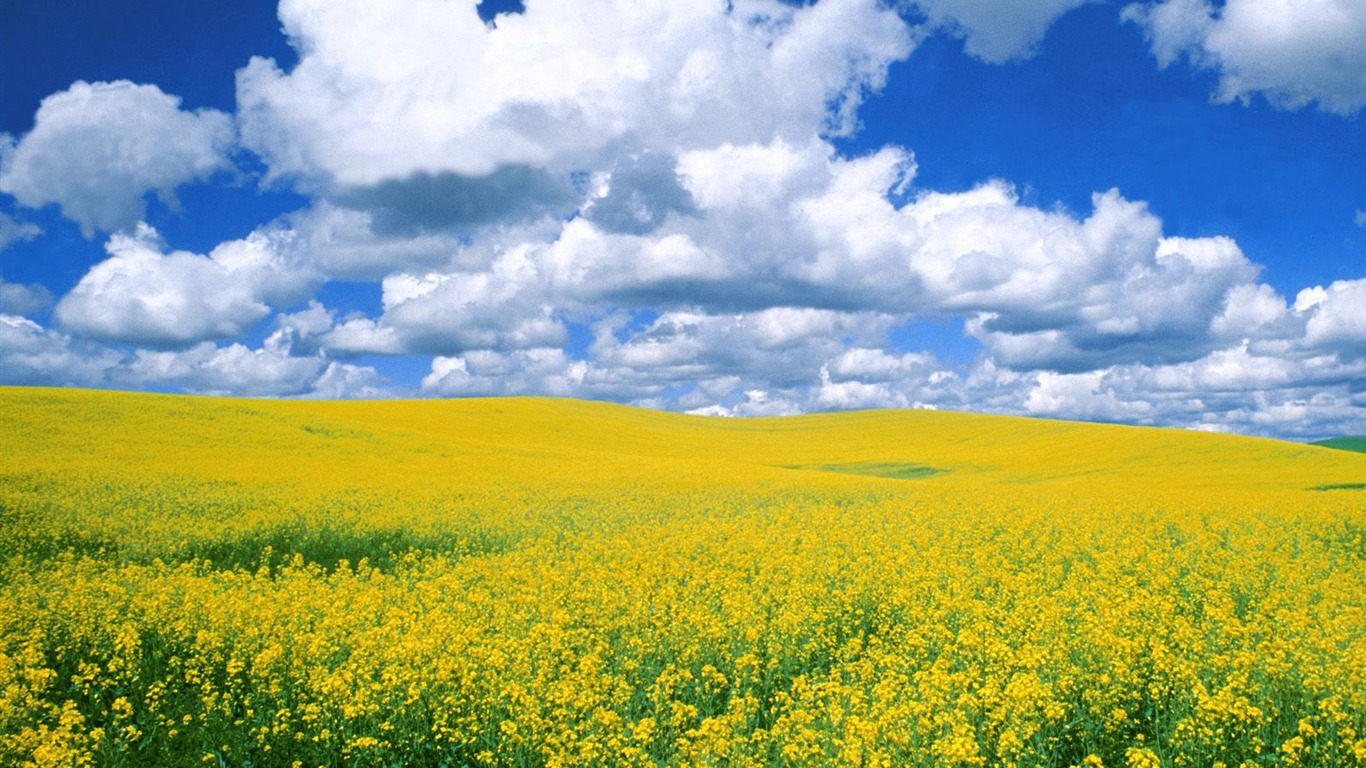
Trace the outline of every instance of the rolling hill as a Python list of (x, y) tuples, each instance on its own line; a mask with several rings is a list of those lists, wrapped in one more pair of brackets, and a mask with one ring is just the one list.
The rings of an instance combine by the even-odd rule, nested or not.
[(569, 766), (1086, 765), (1352, 765), (1366, 748), (1366, 455), (1292, 443), (1182, 431), (927, 411), (876, 411), (765, 419), (703, 418), (571, 400), (524, 399), (355, 402), (255, 401), (93, 391), (0, 388), (0, 765), (248, 765)]
[(1316, 442), (1312, 445), (1341, 450), (1366, 453), (1366, 437), (1341, 437)]

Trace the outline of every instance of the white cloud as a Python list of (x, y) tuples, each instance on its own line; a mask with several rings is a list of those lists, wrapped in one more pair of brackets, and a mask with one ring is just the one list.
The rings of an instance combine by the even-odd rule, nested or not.
[(1072, 418), (1113, 421), (1138, 421), (1152, 413), (1153, 405), (1145, 400), (1124, 400), (1103, 386), (1107, 372), (1099, 371), (1076, 374), (1060, 374), (1045, 370), (1037, 375), (1036, 384), (1024, 401), (1024, 409), (1030, 415), (1053, 416), (1065, 414)]
[(290, 314), (280, 315), (275, 319), (276, 330), (267, 338), (266, 347), (277, 349), (296, 356), (317, 354), (320, 350), (320, 338), (333, 329), (335, 315), (316, 300), (311, 300), (305, 309)]
[(746, 389), (741, 394), (741, 398), (731, 405), (715, 404), (686, 411), (693, 415), (729, 417), (767, 417), (796, 415), (803, 412), (802, 406), (781, 393), (775, 394), (763, 389)]
[(206, 342), (183, 351), (158, 351), (140, 350), (114, 375), (118, 378), (144, 385), (151, 382), (172, 383), (189, 392), (208, 395), (266, 397), (370, 397), (390, 394), (382, 388), (382, 380), (373, 368), (331, 362), (319, 356), (295, 356), (270, 341), (261, 349), (250, 349), (238, 342), (221, 348)]
[[(31, 240), (42, 234), (42, 229), (35, 224), (17, 221), (4, 213), (0, 213), (0, 252), (5, 250), (14, 243)], [(0, 168), (3, 168), (3, 160), (0, 158)]]
[[(1127, 201), (1115, 191), (1094, 196), (1094, 210), (1086, 219), (1020, 205), (1009, 185), (994, 181), (963, 193), (924, 193), (897, 209), (887, 195), (908, 185), (915, 166), (907, 153), (891, 148), (857, 159), (835, 159), (819, 141), (802, 149), (779, 143), (763, 147), (725, 147), (685, 154), (679, 166), (701, 215), (676, 219), (671, 227), (687, 234), (696, 255), (685, 264), (710, 265), (705, 273), (691, 275), (696, 303), (715, 306), (742, 300), (758, 306), (813, 306), (904, 314), (956, 314), (970, 317), (973, 334), (1015, 366), (1080, 368), (1128, 359), (1159, 360), (1208, 352), (1211, 322), (1224, 310), (1228, 292), (1254, 282), (1258, 270), (1228, 238), (1187, 239), (1163, 238), (1161, 223), (1143, 204)], [(660, 276), (653, 271), (642, 273), (639, 260), (605, 258), (602, 283), (632, 279), (636, 295), (658, 294), (642, 284)], [(592, 251), (581, 247), (563, 261), (574, 265), (576, 276), (591, 276)]]
[(816, 309), (779, 307), (750, 313), (716, 315), (692, 311), (667, 311), (640, 329), (614, 329), (609, 325), (601, 327), (592, 350), (594, 362), (607, 368), (633, 372), (661, 384), (679, 384), (735, 377), (739, 388), (785, 389), (812, 383), (825, 362), (842, 351), (846, 339), (867, 342), (879, 341), (891, 324), (891, 318), (871, 313), (847, 313)]
[(1181, 364), (1152, 366), (1127, 365), (1081, 374), (1032, 373), (1025, 376), (1024, 412), (1028, 414), (1152, 424), (1303, 439), (1359, 433), (1366, 427), (1366, 405), (1353, 385), (1366, 371), (1366, 363), (1346, 363), (1334, 356), (1300, 352), (1287, 356), (1258, 354), (1244, 345), (1216, 351), (1201, 359)]
[(860, 347), (853, 347), (842, 352), (821, 369), (819, 383), (811, 392), (811, 401), (819, 409), (840, 409), (929, 407), (932, 403), (952, 400), (959, 383), (955, 375), (941, 366), (933, 356), (921, 353), (892, 354), (885, 350)]
[(924, 14), (933, 26), (945, 28), (964, 39), (964, 48), (967, 53), (989, 63), (998, 63), (1032, 56), (1049, 28), (1056, 19), (1071, 10), (1094, 0), (910, 0)]
[(339, 325), (325, 340), (329, 348), (349, 353), (405, 353), (450, 355), (473, 349), (529, 348), (562, 345), (566, 339), (565, 327), (553, 316), (556, 307), (538, 297), (534, 289), (538, 272), (525, 247), (502, 254), (488, 271), (472, 272), (412, 274), (398, 273), (385, 278), (382, 284), (383, 316), (377, 321), (356, 318)]
[(1236, 341), (1275, 335), (1278, 328), (1284, 327), (1289, 316), (1286, 300), (1268, 285), (1245, 283), (1233, 287), (1228, 291), (1222, 312), (1213, 319), (1210, 330), (1215, 337), (1224, 341)]
[(182, 111), (179, 98), (164, 93), (154, 85), (139, 85), (123, 80), (109, 83), (76, 82), (68, 89), (45, 98), (36, 113), (34, 128), (8, 151), (0, 154), (0, 190), (13, 195), (22, 205), (34, 207), (57, 203), (66, 217), (80, 224), (88, 238), (97, 230), (112, 231), (135, 225), (145, 215), (144, 194), (153, 191), (169, 202), (178, 186), (230, 167), (227, 155), (235, 140), (231, 117), (213, 110)]
[(268, 316), (271, 306), (297, 299), (314, 285), (314, 279), (306, 273), (291, 271), (283, 262), (277, 242), (268, 233), (255, 233), (247, 238), (221, 244), (208, 257), (182, 251), (165, 252), (165, 246), (153, 228), (141, 223), (134, 234), (115, 233), (105, 246), (110, 258), (94, 266), (56, 306), (55, 315), (62, 328), (87, 338), (150, 346), (182, 346), (208, 339), (222, 339), (240, 335)]
[[(685, 411), (725, 402), (729, 413), (758, 413), (759, 400), (747, 393), (764, 391), (765, 412), (797, 408), (793, 389), (818, 377), (823, 363), (840, 351), (842, 337), (876, 339), (888, 322), (883, 318), (809, 309), (780, 308), (739, 315), (712, 315), (694, 312), (668, 312), (638, 326), (622, 313), (612, 314), (596, 323), (588, 360), (573, 360), (559, 348), (536, 347), (505, 352), (478, 350), (436, 359), (422, 389), (430, 394), (452, 395), (533, 393), (559, 396), (602, 397)], [(743, 404), (741, 411), (729, 410)]]
[(422, 381), (422, 390), (428, 394), (444, 396), (480, 396), (526, 394), (549, 396), (582, 396), (584, 382), (588, 367), (584, 362), (571, 360), (561, 349), (540, 347), (504, 354), (488, 350), (475, 350), (458, 357), (437, 357), (433, 359), (431, 373)]
[(10, 283), (0, 278), (0, 315), (23, 316), (32, 316), (51, 305), (53, 297), (45, 287), (39, 284), (22, 284)]
[(1126, 201), (1115, 192), (1094, 196), (1095, 210), (1085, 221), (1021, 206), (1002, 188), (989, 186), (964, 195), (931, 195), (911, 208), (925, 234), (924, 246), (912, 259), (941, 309), (969, 314), (968, 330), (1001, 362), (1012, 367), (1079, 371), (1125, 361), (1162, 361), (1199, 356), (1210, 349), (1210, 324), (1224, 308), (1228, 291), (1255, 280), (1257, 269), (1228, 238), (1186, 239), (1160, 237), (1160, 221), (1139, 204)]
[(1295, 307), (1308, 314), (1304, 340), (1311, 346), (1336, 350), (1355, 356), (1366, 356), (1366, 279), (1335, 281), (1327, 289), (1317, 288), (1302, 293)]
[(1196, 66), (1216, 71), (1221, 79), (1214, 97), (1221, 102), (1246, 101), (1259, 93), (1278, 108), (1296, 109), (1314, 103), (1326, 111), (1349, 116), (1366, 106), (1366, 4), (1353, 0), (1228, 0), (1219, 7), (1207, 0), (1163, 0), (1159, 2), (1135, 3), (1126, 7), (1123, 16), (1144, 28), (1160, 66), (1165, 67), (1184, 55)]
[[(239, 72), (239, 125), (273, 176), (314, 195), (308, 206), (202, 255), (171, 250), (146, 226), (109, 238), (108, 253), (57, 306), (53, 330), (17, 315), (43, 316), (40, 287), (0, 284), (0, 379), (36, 383), (173, 387), (203, 393), (304, 397), (392, 395), (376, 369), (352, 363), (368, 354), (432, 356), (420, 392), (437, 396), (516, 394), (591, 397), (715, 415), (757, 415), (840, 408), (942, 407), (1306, 436), (1366, 427), (1359, 383), (1366, 374), (1363, 279), (1306, 289), (1291, 302), (1265, 283), (1233, 239), (1168, 237), (1154, 212), (1111, 189), (1080, 213), (1025, 205), (1004, 180), (949, 194), (918, 188), (912, 152), (892, 145), (854, 158), (839, 155), (829, 137), (855, 129), (858, 105), (920, 36), (945, 29), (964, 38), (968, 53), (991, 62), (1030, 56), (1052, 23), (1083, 0), (995, 3), (978, 0), (919, 0), (926, 24), (914, 29), (879, 0), (823, 0), (815, 4), (704, 0), (570, 3), (539, 0), (488, 28), (470, 2), (283, 0), (279, 14), (301, 57), (289, 74), (260, 59)], [(233, 135), (217, 112), (189, 113), (152, 86), (78, 84), (45, 102), (36, 130), (19, 141), (0, 135), (0, 178), (19, 189), (41, 163), (77, 147), (43, 195), (90, 229), (130, 227), (150, 190), (163, 194), (225, 166)], [(1224, 98), (1264, 93), (1286, 107), (1301, 103), (1250, 76), (1215, 43), (1239, 32), (1237, 12), (1269, 5), (1261, 0), (1230, 0), (1221, 14), (1200, 0), (1169, 0), (1130, 8), (1164, 65), (1183, 57), (1243, 78)], [(963, 324), (971, 362), (949, 365), (904, 336), (912, 320), (929, 316)], [(326, 280), (381, 281), (382, 311), (346, 314), (308, 300)], [(121, 143), (118, 115), (135, 105), (156, 139), (174, 123), (183, 142), (167, 158)], [(36, 232), (0, 214), (0, 246)], [(114, 158), (79, 188), (74, 171), (102, 153)], [(270, 333), (259, 349), (241, 343), (242, 334), (265, 327)], [(1284, 76), (1312, 80), (1313, 69), (1288, 67)], [(1315, 95), (1328, 110), (1346, 103)]]
[(252, 350), (236, 343), (220, 348), (208, 341), (183, 351), (159, 351), (139, 350), (128, 366), (127, 376), (141, 382), (173, 382), (193, 393), (216, 395), (261, 396), (283, 396), (306, 394), (329, 363), (320, 357), (294, 357), (267, 349)]
[(680, 156), (679, 170), (686, 186), (698, 206), (714, 211), (727, 211), (739, 208), (760, 209), (784, 203), (797, 194), (819, 191), (828, 182), (826, 165), (832, 150), (827, 144), (813, 138), (803, 144), (794, 145), (782, 139), (766, 143), (745, 144), (721, 143), (714, 147), (686, 152)]
[[(966, 316), (968, 330), (999, 363), (1016, 369), (1079, 372), (1130, 363), (1170, 363), (1199, 358), (1229, 341), (1267, 334), (1271, 325), (1286, 326), (1284, 300), (1256, 284), (1257, 269), (1230, 238), (1164, 238), (1159, 218), (1113, 191), (1097, 195), (1087, 218), (1022, 206), (1008, 186), (995, 181), (962, 193), (923, 193), (898, 209), (887, 196), (908, 185), (915, 167), (909, 155), (892, 147), (862, 158), (841, 159), (821, 140), (797, 147), (781, 140), (764, 145), (731, 145), (685, 153), (678, 162), (679, 184), (692, 200), (689, 213), (667, 216), (646, 233), (606, 232), (586, 217), (531, 234), (540, 242), (508, 243), (485, 264), (475, 257), (464, 270), (390, 274), (383, 283), (383, 316), (345, 319), (322, 338), (322, 346), (343, 353), (424, 353), (455, 357), (474, 349), (509, 350), (560, 346), (566, 337), (564, 316), (603, 317), (617, 307), (663, 311), (643, 334), (601, 348), (607, 368), (647, 368), (662, 380), (689, 381), (724, 375), (766, 376), (746, 354), (765, 347), (754, 329), (773, 318), (818, 318), (826, 325), (802, 327), (821, 354), (804, 357), (802, 366), (778, 365), (796, 380), (814, 381), (825, 361), (846, 347), (840, 324), (885, 330), (897, 319), (929, 314)], [(882, 318), (869, 327), (861, 317)]]
[(373, 367), (331, 362), (313, 383), (309, 391), (299, 396), (310, 399), (373, 399), (412, 396), (405, 390), (397, 390), (389, 385), (386, 379)]
[(605, 170), (600, 161), (626, 147), (672, 155), (689, 148), (790, 137), (802, 141), (820, 131), (849, 133), (864, 92), (881, 87), (888, 65), (910, 53), (911, 32), (894, 10), (875, 0), (827, 0), (804, 8), (769, 0), (739, 0), (730, 11), (712, 0), (532, 2), (523, 14), (506, 16), (492, 29), (479, 20), (474, 4), (416, 0), (381, 3), (329, 0), (283, 0), (278, 13), (301, 61), (287, 74), (269, 60), (255, 59), (238, 74), (239, 119), (245, 144), (266, 158), (273, 173), (350, 187), (368, 187), (425, 173), (478, 177), (517, 165), (563, 173), (573, 170)]
[[(401, 268), (383, 281), (383, 314), (338, 318), (318, 307), (278, 324), (302, 349), (332, 355), (437, 354), (422, 391), (436, 395), (531, 393), (605, 398), (654, 407), (728, 415), (860, 407), (942, 407), (1299, 435), (1330, 431), (1354, 401), (1347, 378), (1357, 330), (1343, 314), (1349, 286), (1313, 289), (1290, 302), (1258, 279), (1258, 269), (1229, 237), (1168, 238), (1154, 213), (1114, 191), (1097, 194), (1085, 216), (1022, 205), (1009, 185), (994, 181), (960, 193), (920, 192), (898, 207), (915, 176), (914, 158), (896, 147), (855, 158), (839, 158), (825, 141), (725, 144), (628, 167), (637, 183), (620, 211), (639, 201), (649, 226), (594, 215), (496, 228), (468, 241), (442, 234), (377, 233), (365, 213), (320, 205), (297, 220), (350, 226), (346, 238), (318, 238), (302, 226), (292, 242), (298, 254), (322, 254), (339, 242), (396, 246), (364, 269)], [(946, 367), (927, 354), (890, 348), (889, 331), (916, 316), (960, 317), (983, 350), (970, 367)], [(591, 324), (594, 339), (581, 360), (564, 351), (570, 322)], [(588, 210), (612, 196), (610, 175), (602, 174), (585, 196)], [(1309, 414), (1304, 424), (1259, 420), (1263, 410)], [(429, 244), (406, 256), (402, 243)]]
[(0, 384), (13, 385), (72, 386), (101, 386), (106, 384), (105, 373), (119, 362), (119, 356), (110, 351), (74, 340), (68, 336), (44, 328), (34, 321), (11, 315), (0, 314)]
[[(262, 233), (289, 232), (287, 246), (291, 260), (334, 279), (357, 281), (376, 281), (395, 271), (431, 269), (452, 266), (485, 267), (493, 258), (485, 253), (498, 242), (498, 238), (482, 237), (480, 247), (472, 249), (462, 244), (460, 239), (444, 233), (418, 233), (410, 235), (375, 232), (373, 213), (344, 208), (322, 201), (302, 210), (291, 214), (261, 229)], [(480, 254), (474, 262), (462, 260), (461, 253), (468, 250), (476, 250)]]
[(252, 349), (238, 342), (221, 347), (205, 342), (183, 350), (158, 350), (138, 349), (106, 370), (106, 380), (121, 386), (174, 386), (188, 392), (209, 395), (242, 397), (363, 398), (393, 397), (402, 394), (389, 387), (384, 379), (374, 368), (329, 360), (308, 343), (307, 334), (320, 330), (328, 313), (315, 303), (308, 310), (277, 318), (277, 330), (267, 338), (261, 348)]
[(221, 347), (205, 342), (183, 350), (117, 350), (46, 328), (31, 319), (0, 313), (0, 385), (108, 387), (117, 388), (173, 387), (192, 393), (234, 396), (297, 397), (388, 397), (397, 395), (374, 368), (327, 360), (305, 341), (327, 324), (327, 312), (315, 304), (299, 313), (278, 317), (276, 330), (258, 350), (236, 343)]

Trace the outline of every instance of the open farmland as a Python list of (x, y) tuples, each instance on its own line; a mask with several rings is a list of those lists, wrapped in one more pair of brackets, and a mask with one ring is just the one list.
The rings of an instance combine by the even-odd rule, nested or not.
[(706, 419), (574, 401), (521, 399), (403, 402), (272, 402), (8, 387), (0, 396), (0, 765), (827, 766), (1345, 766), (1366, 764), (1366, 455), (1281, 442), (1187, 432), (923, 411), (885, 411), (752, 420)]

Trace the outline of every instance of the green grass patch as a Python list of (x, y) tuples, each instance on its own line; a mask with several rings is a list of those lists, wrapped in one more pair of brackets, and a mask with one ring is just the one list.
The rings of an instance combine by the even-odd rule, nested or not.
[(903, 480), (922, 479), (948, 471), (924, 464), (897, 462), (861, 462), (845, 464), (826, 464), (793, 466), (789, 468)]
[(1366, 490), (1366, 483), (1346, 483), (1344, 484), (1330, 484), (1314, 486), (1308, 489), (1314, 491), (1328, 491), (1351, 490)]
[(1366, 453), (1366, 437), (1340, 437), (1316, 442), (1311, 444), (1318, 446), (1340, 450), (1356, 452)]

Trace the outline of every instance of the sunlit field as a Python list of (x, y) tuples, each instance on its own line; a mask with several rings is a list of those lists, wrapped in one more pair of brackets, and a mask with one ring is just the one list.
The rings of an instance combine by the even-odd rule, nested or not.
[(0, 391), (0, 766), (320, 766), (1346, 766), (1366, 764), (1366, 454), (1198, 433), (921, 411), (892, 411), (749, 420), (706, 419), (573, 401), (518, 399), (405, 402), (273, 402), (13, 388)]

